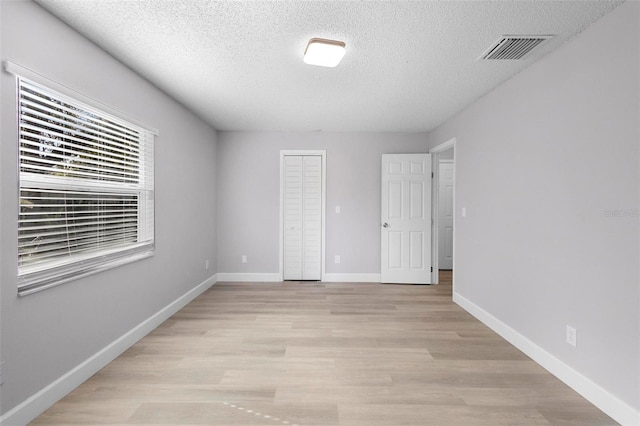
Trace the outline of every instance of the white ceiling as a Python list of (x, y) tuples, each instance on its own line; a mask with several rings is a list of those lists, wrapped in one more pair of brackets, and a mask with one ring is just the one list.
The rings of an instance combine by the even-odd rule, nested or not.
[[(36, 0), (44, 7), (189, 108), (219, 130), (312, 131), (428, 131), (557, 47), (614, 8), (620, 1), (220, 1), (195, 0)], [(480, 61), (476, 59), (504, 34), (556, 34), (554, 38), (542, 45), (522, 61)], [(314, 37), (336, 39), (346, 42), (347, 53), (338, 68), (314, 67), (303, 63), (302, 56), (308, 40)]]

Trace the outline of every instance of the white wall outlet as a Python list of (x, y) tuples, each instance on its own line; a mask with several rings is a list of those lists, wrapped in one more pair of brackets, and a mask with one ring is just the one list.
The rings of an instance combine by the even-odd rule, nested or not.
[(335, 212), (336, 214), (340, 214), (341, 212), (341, 207), (338, 205), (336, 205), (335, 208)]
[(242, 255), (241, 260), (242, 263), (247, 263), (247, 257), (246, 255)]
[(466, 217), (466, 207), (462, 207), (461, 212), (462, 217)]
[(577, 332), (575, 328), (567, 324), (566, 329), (566, 342), (570, 345), (574, 347), (578, 346), (577, 345)]
[(207, 270), (209, 269), (210, 263), (209, 259), (206, 259), (205, 262), (205, 269)]
[(341, 259), (339, 255), (336, 255), (334, 258), (334, 262), (337, 264), (340, 264), (341, 263)]

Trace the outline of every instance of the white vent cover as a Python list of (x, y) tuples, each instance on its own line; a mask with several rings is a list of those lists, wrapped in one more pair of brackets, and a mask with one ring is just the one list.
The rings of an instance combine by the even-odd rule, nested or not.
[(547, 40), (553, 37), (553, 35), (504, 35), (491, 46), (479, 59), (482, 60), (521, 60), (535, 48)]

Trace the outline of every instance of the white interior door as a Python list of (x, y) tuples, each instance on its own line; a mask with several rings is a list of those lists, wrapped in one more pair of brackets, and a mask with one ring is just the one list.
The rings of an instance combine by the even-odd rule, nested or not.
[(284, 251), (283, 280), (321, 280), (322, 260), (322, 157), (318, 155), (286, 155), (283, 160), (284, 173), (283, 202)]
[(385, 283), (402, 283), (427, 284), (431, 281), (431, 154), (384, 154), (382, 158), (381, 219), (381, 281)]
[(453, 269), (453, 200), (454, 178), (454, 165), (452, 160), (441, 160), (438, 166), (439, 172), (438, 209), (438, 265), (439, 269)]

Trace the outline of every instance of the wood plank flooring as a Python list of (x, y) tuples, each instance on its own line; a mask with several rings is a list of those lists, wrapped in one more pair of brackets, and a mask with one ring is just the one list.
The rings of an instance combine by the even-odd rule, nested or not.
[(615, 422), (451, 301), (450, 273), (444, 274), (440, 286), (427, 286), (299, 282), (273, 283), (218, 283), (36, 419), (32, 424), (191, 425), (298, 426), (317, 425), (611, 425)]

